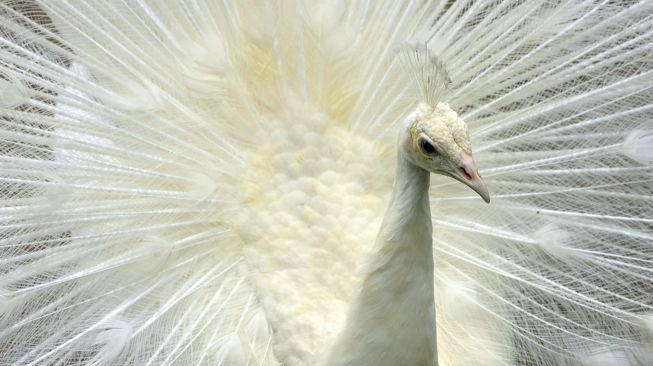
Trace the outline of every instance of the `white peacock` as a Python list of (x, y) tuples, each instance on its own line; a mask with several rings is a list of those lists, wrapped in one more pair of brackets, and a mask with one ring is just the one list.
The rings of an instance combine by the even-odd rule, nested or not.
[[(0, 4), (0, 182), (0, 365), (317, 365), (586, 365), (653, 365), (653, 212), (653, 133), (651, 127), (653, 71), (653, 2), (649, 1), (280, 1), (7, 1)], [(493, 199), (487, 206), (468, 186), (489, 199), (471, 156), (471, 148)], [(444, 67), (432, 54), (447, 64), (452, 86), (447, 95)]]

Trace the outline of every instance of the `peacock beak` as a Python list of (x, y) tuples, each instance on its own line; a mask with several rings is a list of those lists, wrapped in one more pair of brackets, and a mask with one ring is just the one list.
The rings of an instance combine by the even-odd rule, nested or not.
[(482, 197), (486, 203), (490, 203), (490, 195), (486, 186), (479, 174), (475, 163), (472, 157), (468, 154), (464, 152), (461, 152), (459, 162), (457, 166), (457, 171), (454, 175), (454, 178), (467, 185)]

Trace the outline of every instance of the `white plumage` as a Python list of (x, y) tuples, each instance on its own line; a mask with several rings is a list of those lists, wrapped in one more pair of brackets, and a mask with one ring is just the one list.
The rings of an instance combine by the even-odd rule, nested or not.
[[(397, 54), (404, 48), (428, 46), (446, 65), (451, 81), (450, 92), (439, 95), (467, 124), (476, 161), (493, 198), (490, 205), (453, 179), (433, 175), (430, 186), (438, 360), (440, 365), (653, 365), (653, 178), (652, 97), (653, 2), (647, 1), (404, 1), (400, 2), (202, 1), (51, 1), (33, 2), (11, 1), (0, 4), (0, 199), (0, 365), (160, 365), (314, 365), (352, 342), (337, 342), (360, 290), (391, 192), (396, 165), (396, 137), (434, 79), (422, 79), (419, 88)], [(381, 315), (401, 308), (400, 300), (390, 294), (375, 302)], [(396, 335), (356, 327), (363, 339)], [(394, 347), (424, 341), (399, 336)]]

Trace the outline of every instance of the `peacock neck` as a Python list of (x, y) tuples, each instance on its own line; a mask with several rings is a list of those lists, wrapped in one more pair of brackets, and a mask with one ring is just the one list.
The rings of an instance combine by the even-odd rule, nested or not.
[(415, 165), (406, 158), (404, 152), (400, 150), (397, 155), (397, 163), (395, 180), (389, 205), (384, 218), (381, 232), (388, 227), (386, 224), (391, 224), (402, 225), (404, 221), (414, 218), (428, 218), (430, 224), (430, 213), (429, 194), (430, 174), (431, 173)]
[(432, 248), (432, 230), (428, 190), (430, 173), (414, 165), (405, 157), (400, 149), (398, 156), (396, 177), (389, 205), (382, 223), (361, 289), (348, 315), (346, 327), (331, 352), (327, 365), (385, 365), (430, 366), (437, 365), (434, 296), (434, 268)]

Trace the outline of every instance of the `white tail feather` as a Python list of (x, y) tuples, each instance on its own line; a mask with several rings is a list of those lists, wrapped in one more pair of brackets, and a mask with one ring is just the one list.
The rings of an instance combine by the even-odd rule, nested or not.
[(623, 143), (623, 151), (628, 156), (644, 165), (653, 165), (653, 130), (636, 129), (632, 131), (626, 138)]

